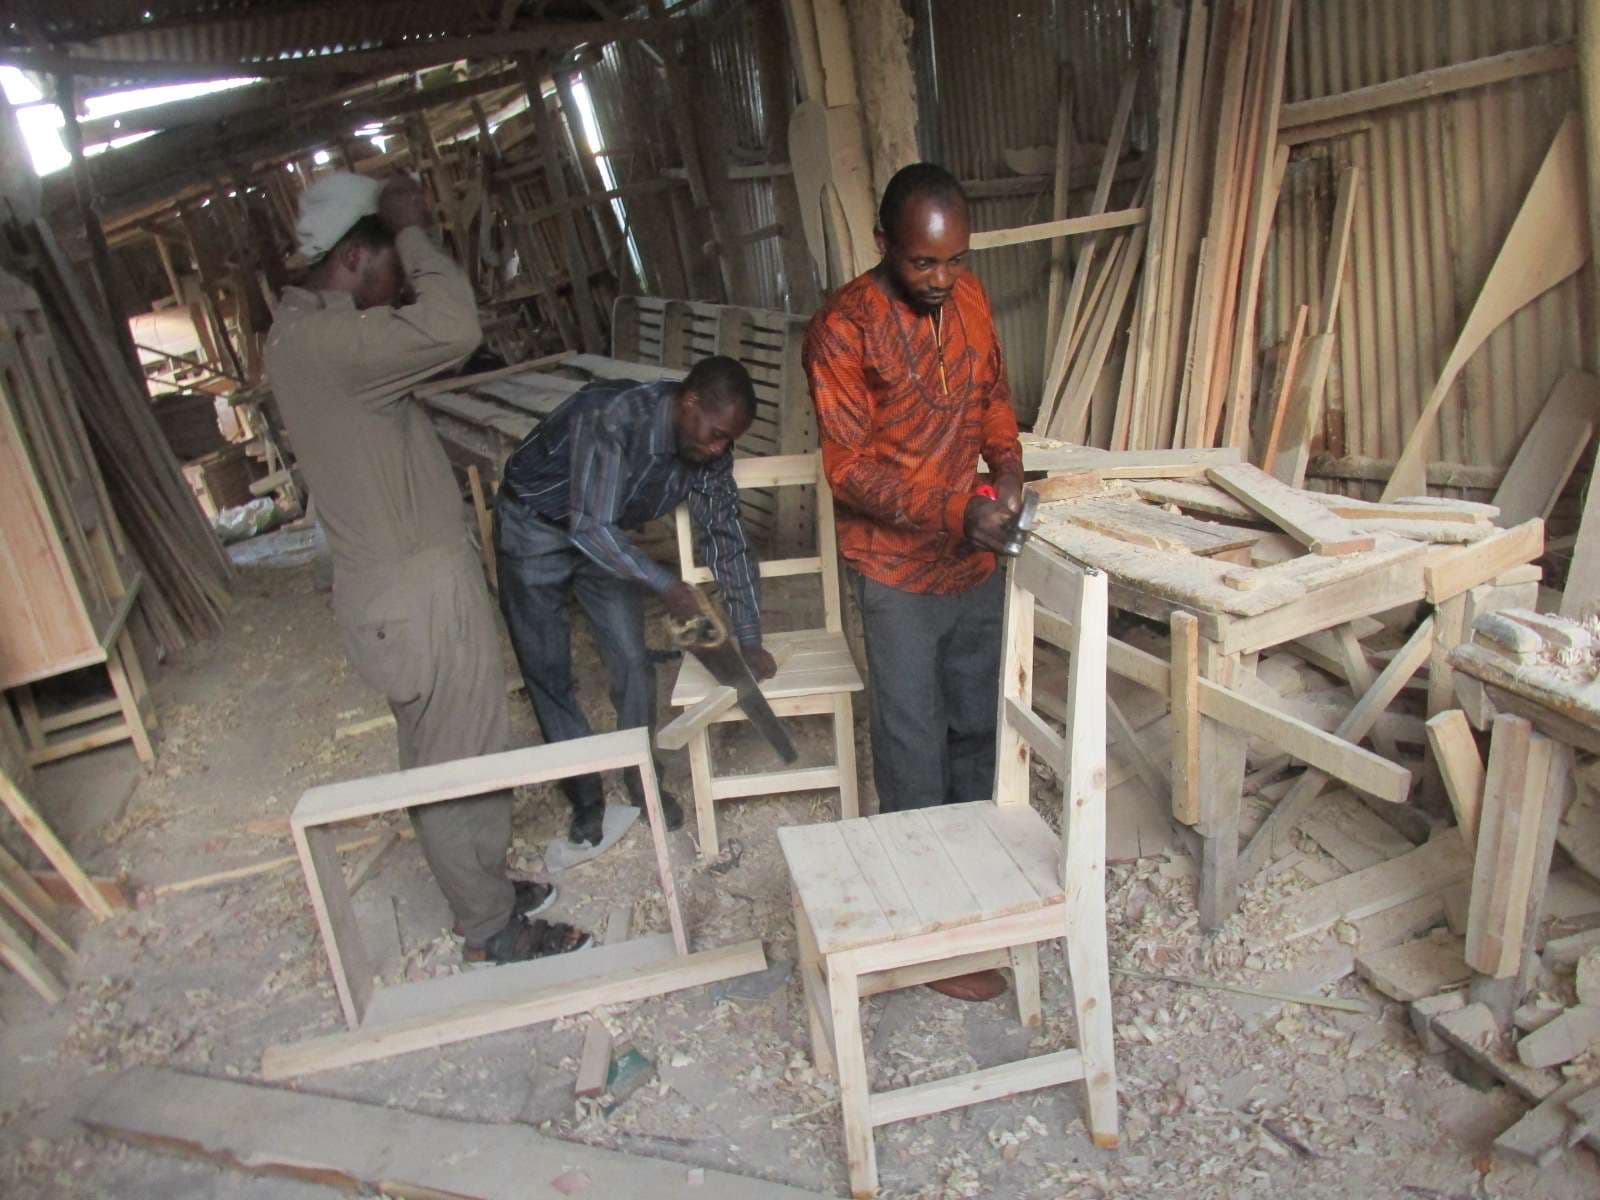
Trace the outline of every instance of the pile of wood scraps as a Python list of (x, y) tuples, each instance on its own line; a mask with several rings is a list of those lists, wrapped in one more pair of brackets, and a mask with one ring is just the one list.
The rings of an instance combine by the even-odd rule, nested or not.
[[(1233, 912), (1239, 883), (1296, 855), (1307, 839), (1353, 875), (1320, 878), (1274, 935), (1291, 940), (1436, 895), (1466, 879), (1472, 860), (1456, 845), (1435, 843), (1438, 822), (1412, 803), (1414, 784), (1426, 776), (1427, 717), (1456, 702), (1447, 667), (1466, 615), (1532, 601), (1539, 572), (1526, 565), (1543, 547), (1539, 520), (1502, 529), (1494, 506), (1426, 498), (1381, 504), (1292, 488), (1240, 460), (1237, 450), (1109, 452), (1028, 438), (1023, 453), (1027, 466), (1066, 470), (1037, 484), (1043, 498), (1035, 533), (1057, 550), (1109, 573), (1112, 607), (1155, 623), (1168, 639), (1113, 638), (1108, 647), (1110, 670), (1170, 706), (1170, 721), (1158, 731), (1159, 711), (1136, 718), (1172, 745), (1170, 772), (1132, 755), (1130, 765), (1148, 790), (1169, 798), (1172, 817), (1201, 837), (1201, 922), (1215, 928)], [(1039, 638), (1056, 643), (1053, 617), (1044, 613), (1036, 623)], [(1136, 747), (1137, 720), (1124, 718), (1123, 737)]]
[(230, 566), (216, 535), (204, 518), (157, 423), (141, 373), (119, 353), (111, 331), (43, 221), (11, 223), (0, 229), (0, 258), (38, 293), (63, 376), (53, 380), (59, 404), (75, 404), (81, 413), (118, 518), (143, 569), (146, 584), (138, 602), (163, 649), (169, 653), (216, 630), (229, 603)]

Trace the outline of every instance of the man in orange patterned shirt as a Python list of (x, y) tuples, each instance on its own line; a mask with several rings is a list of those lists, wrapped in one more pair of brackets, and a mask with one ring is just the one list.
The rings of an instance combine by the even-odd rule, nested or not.
[[(938, 165), (918, 163), (898, 171), (885, 190), (876, 234), (881, 263), (835, 292), (809, 326), (803, 359), (818, 419), (825, 471), (837, 502), (839, 543), (864, 620), (875, 782), (882, 812), (985, 799), (992, 796), (1004, 589), (994, 554), (1005, 545), (1008, 523), (1020, 507), (1023, 479), (1021, 450), (1001, 352), (986, 293), (967, 267), (970, 231), (967, 201), (956, 179)], [(1004, 987), (996, 973), (984, 972), (939, 989), (964, 998), (986, 998)], [(996, 500), (978, 494), (980, 455), (990, 470)]]

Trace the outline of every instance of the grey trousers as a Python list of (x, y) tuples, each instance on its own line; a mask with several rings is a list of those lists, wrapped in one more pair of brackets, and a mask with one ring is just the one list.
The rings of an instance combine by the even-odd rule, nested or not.
[[(509, 727), (498, 628), (477, 555), (464, 539), (458, 546), (427, 549), (393, 568), (357, 573), (341, 568), (335, 583), (335, 609), (352, 666), (360, 677), (386, 697), (395, 716), (402, 769), (503, 751), (509, 747)], [(509, 923), (515, 894), (505, 874), (511, 831), (511, 793), (502, 791), (477, 797), (422, 806), (410, 811), (423, 854), (470, 945), (478, 946)]]
[[(644, 634), (645, 588), (615, 577), (576, 549), (562, 530), (541, 520), (504, 492), (496, 505), (495, 532), (501, 606), (528, 693), (547, 743), (587, 736), (593, 731), (580, 704), (572, 668), (569, 597), (574, 596), (593, 626), (595, 640), (608, 675), (609, 691), (618, 729), (645, 727), (653, 735), (656, 723), (656, 681)], [(563, 789), (576, 810), (604, 804), (599, 774), (562, 780)], [(636, 805), (643, 804), (639, 773), (628, 769), (623, 779)]]
[(903, 592), (851, 571), (850, 580), (863, 617), (869, 672), (868, 693), (875, 782), (881, 812), (989, 799), (993, 791), (1005, 575), (998, 569), (983, 583), (968, 591), (940, 596)]

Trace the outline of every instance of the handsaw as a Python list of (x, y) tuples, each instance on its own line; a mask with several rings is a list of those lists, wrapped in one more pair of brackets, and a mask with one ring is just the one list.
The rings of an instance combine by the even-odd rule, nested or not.
[(736, 642), (730, 637), (728, 621), (714, 600), (703, 591), (695, 588), (703, 615), (685, 622), (670, 621), (673, 645), (697, 658), (718, 683), (735, 690), (737, 705), (787, 764), (794, 762), (798, 756), (786, 727), (773, 711), (758, 685)]

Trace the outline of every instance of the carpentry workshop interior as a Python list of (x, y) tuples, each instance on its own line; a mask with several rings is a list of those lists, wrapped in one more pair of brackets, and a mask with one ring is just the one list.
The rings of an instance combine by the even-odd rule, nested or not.
[(0, 23), (0, 1196), (790, 1198), (1600, 1197), (1600, 278), (1600, 0), (49, 0), (9, 0)]

